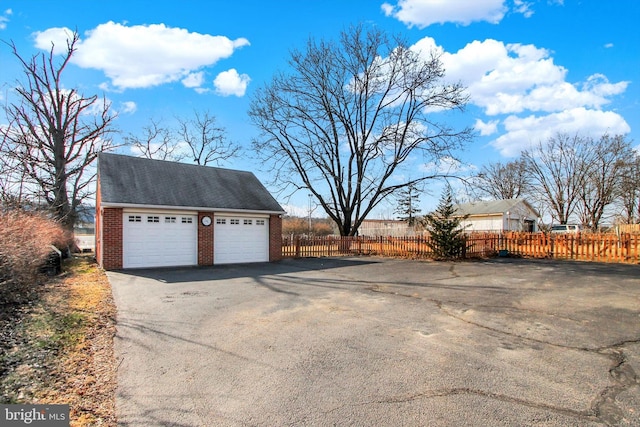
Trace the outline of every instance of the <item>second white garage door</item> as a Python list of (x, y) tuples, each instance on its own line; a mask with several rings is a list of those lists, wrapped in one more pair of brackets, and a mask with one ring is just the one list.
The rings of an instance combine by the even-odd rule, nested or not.
[(267, 217), (263, 218), (235, 216), (222, 216), (216, 215), (214, 223), (214, 264), (264, 262), (269, 262), (269, 222)]

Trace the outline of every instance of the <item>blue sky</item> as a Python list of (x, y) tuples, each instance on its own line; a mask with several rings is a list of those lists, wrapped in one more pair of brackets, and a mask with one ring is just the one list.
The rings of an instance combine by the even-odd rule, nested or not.
[[(285, 70), (290, 49), (303, 47), (309, 37), (335, 39), (348, 25), (363, 23), (404, 35), (411, 45), (440, 49), (448, 78), (461, 81), (467, 86), (471, 101), (463, 117), (454, 118), (459, 126), (473, 125), (479, 134), (460, 156), (461, 160), (436, 166), (415, 164), (415, 170), (437, 167), (455, 168), (465, 176), (489, 161), (510, 161), (526, 148), (559, 132), (584, 135), (623, 134), (640, 145), (640, 33), (636, 26), (640, 19), (640, 1), (634, 0), (343, 0), (220, 1), (188, 0), (180, 2), (137, 1), (0, 0), (0, 40), (13, 41), (24, 57), (62, 43), (65, 31), (77, 29), (82, 39), (64, 79), (66, 85), (80, 88), (85, 95), (105, 94), (119, 115), (116, 124), (122, 135), (136, 133), (153, 118), (170, 125), (175, 116), (189, 117), (195, 111), (210, 111), (227, 130), (230, 139), (246, 148), (245, 156), (222, 166), (253, 171), (264, 183), (270, 177), (251, 156), (250, 139), (257, 134), (246, 113), (253, 92), (280, 70)], [(7, 45), (0, 45), (1, 80), (0, 102), (10, 101), (20, 70)], [(304, 191), (289, 199), (279, 201), (294, 213), (305, 214), (308, 201)], [(441, 192), (436, 184), (422, 200), (423, 212), (434, 207)], [(376, 217), (393, 217), (393, 203), (387, 203), (375, 212)]]

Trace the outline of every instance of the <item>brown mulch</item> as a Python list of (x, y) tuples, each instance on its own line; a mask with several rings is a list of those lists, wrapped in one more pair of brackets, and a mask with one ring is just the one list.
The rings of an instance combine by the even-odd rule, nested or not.
[(113, 349), (113, 339), (115, 335), (115, 309), (110, 286), (105, 274), (92, 262), (91, 258), (82, 257), (73, 259), (65, 265), (63, 274), (54, 278), (41, 278), (42, 283), (25, 289), (12, 289), (8, 293), (5, 285), (0, 297), (0, 403), (70, 404), (71, 426), (116, 426), (115, 405), (116, 371)]

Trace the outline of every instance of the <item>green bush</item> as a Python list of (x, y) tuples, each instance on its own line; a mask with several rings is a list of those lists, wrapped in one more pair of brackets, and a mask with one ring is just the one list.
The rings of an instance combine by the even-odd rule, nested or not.
[(441, 196), (437, 209), (432, 213), (425, 215), (423, 220), (423, 224), (430, 234), (430, 238), (428, 245), (433, 252), (436, 259), (454, 259), (463, 257), (467, 242), (461, 223), (464, 217), (460, 217), (454, 216), (455, 212), (450, 187)]

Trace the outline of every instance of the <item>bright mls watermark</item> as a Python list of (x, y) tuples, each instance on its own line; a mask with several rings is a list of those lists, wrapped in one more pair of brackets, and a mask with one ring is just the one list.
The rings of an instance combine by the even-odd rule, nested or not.
[(0, 405), (0, 426), (24, 426), (24, 425), (48, 427), (69, 427), (70, 424), (69, 419), (70, 409), (69, 405), (40, 405), (35, 404), (31, 405)]

